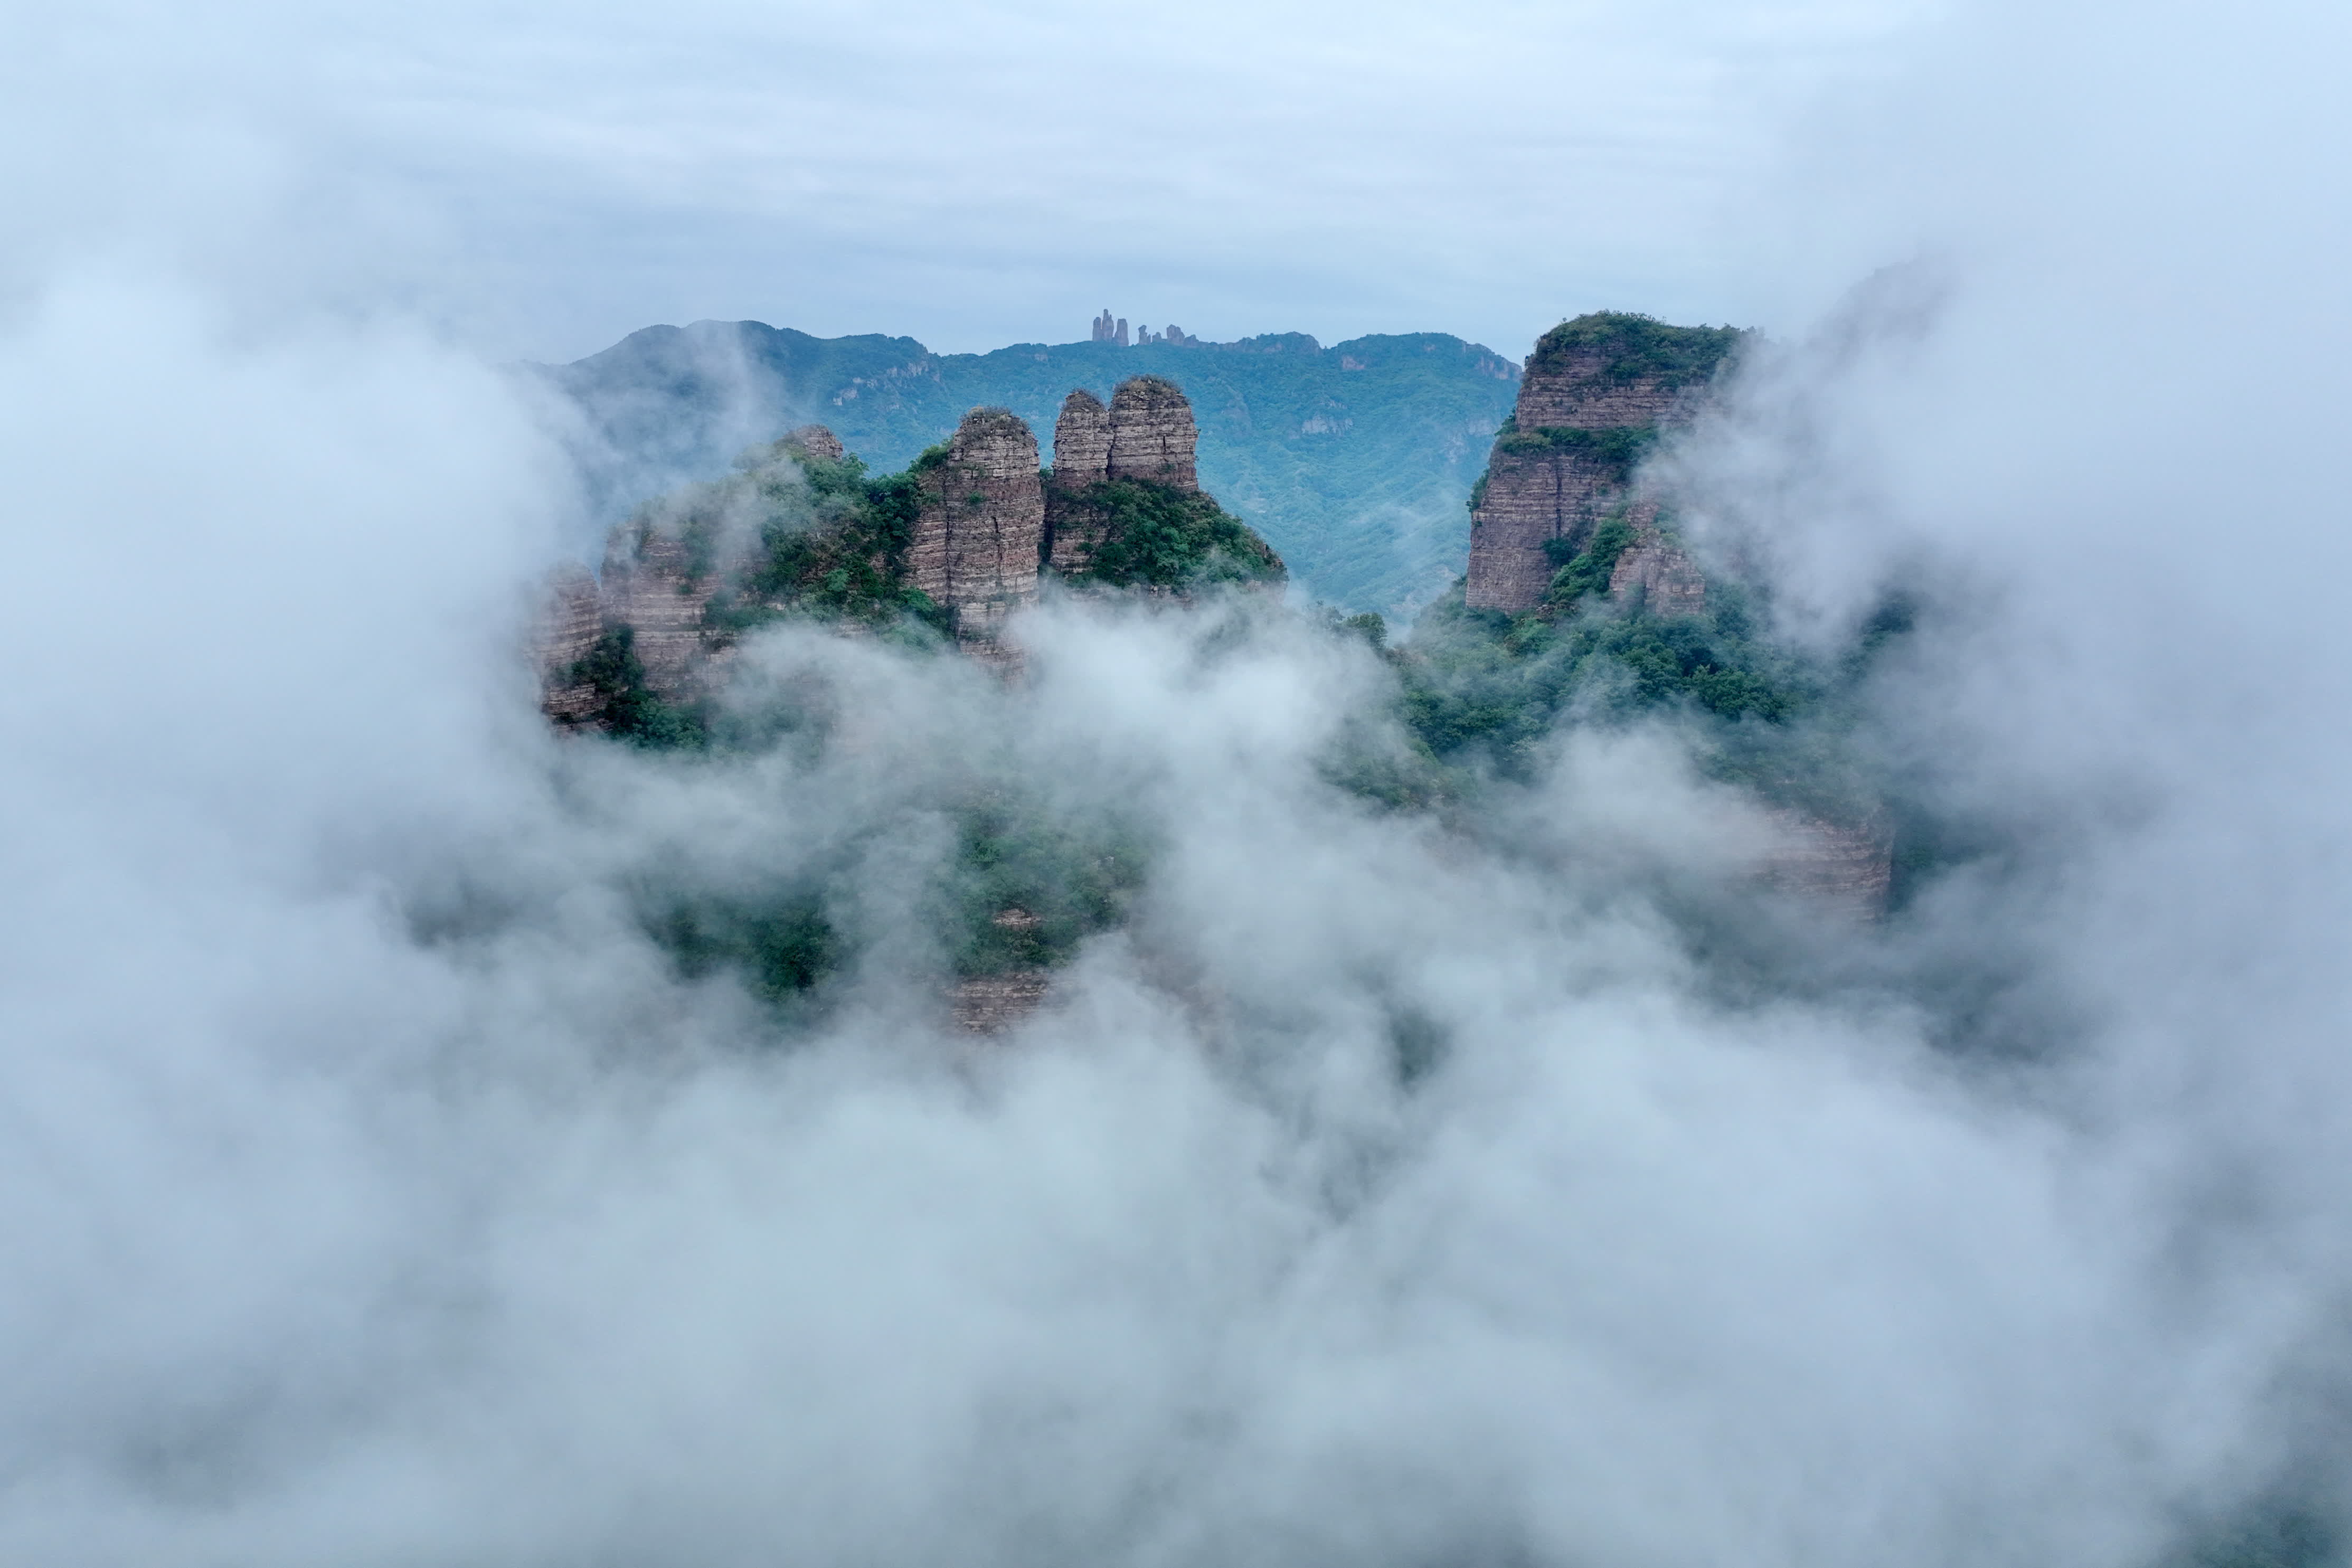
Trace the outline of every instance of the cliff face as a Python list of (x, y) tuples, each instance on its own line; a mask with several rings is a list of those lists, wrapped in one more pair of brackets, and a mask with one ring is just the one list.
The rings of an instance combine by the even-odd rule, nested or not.
[(1096, 515), (1079, 498), (1108, 478), (1111, 439), (1110, 413), (1094, 395), (1080, 388), (1067, 395), (1055, 426), (1051, 482), (1046, 489), (1046, 529), (1050, 565), (1066, 574), (1081, 570), (1098, 539)]
[(1183, 492), (1199, 491), (1196, 464), (1197, 429), (1190, 403), (1177, 385), (1158, 376), (1138, 376), (1122, 383), (1114, 393), (1109, 413), (1108, 478), (1147, 480)]
[[(1675, 328), (1638, 317), (1604, 313), (1577, 318), (1546, 334), (1528, 360), (1511, 423), (1497, 439), (1475, 508), (1465, 589), (1466, 605), (1519, 613), (1536, 607), (1556, 571), (1552, 555), (1572, 553), (1588, 542), (1598, 518), (1623, 499), (1639, 456), (1659, 431), (1688, 419), (1740, 335), (1729, 329)], [(1636, 574), (1668, 570), (1654, 552), (1627, 570)]]
[[(700, 687), (715, 646), (705, 614), (723, 578), (717, 563), (697, 559), (698, 546), (665, 522), (644, 521), (615, 529), (608, 540), (600, 579), (574, 563), (554, 573), (532, 638), (532, 654), (542, 681), (542, 709), (551, 719), (567, 727), (599, 721), (611, 692), (579, 676), (581, 664), (609, 633), (625, 627), (630, 634), (629, 652), (641, 668), (645, 690), (672, 703), (693, 698)], [(795, 456), (837, 460), (845, 455), (841, 442), (823, 426), (794, 429), (776, 445)]]
[(1622, 495), (1622, 475), (1617, 468), (1582, 453), (1531, 444), (1515, 449), (1499, 442), (1490, 460), (1478, 506), (1474, 508), (1464, 603), (1472, 608), (1497, 608), (1515, 614), (1535, 607), (1557, 570), (1546, 548), (1553, 540), (1564, 541), (1571, 551), (1588, 543), (1598, 516)]
[(1199, 424), (1198, 483), (1250, 520), (1323, 601), (1406, 620), (1460, 577), (1470, 529), (1465, 501), (1516, 394), (1520, 361), (1443, 333), (1377, 335), (1324, 346), (1299, 333), (1213, 344), (1163, 331), (1150, 345), (1121, 348), (1115, 315), (1072, 343), (1022, 343), (982, 354), (932, 354), (910, 338), (820, 339), (757, 323), (709, 322), (649, 331), (578, 364), (542, 372), (584, 417), (578, 452), (604, 522), (621, 521), (642, 503), (695, 480), (725, 480), (744, 447), (810, 420), (825, 424), (877, 474), (903, 469), (976, 405), (1008, 405), (1046, 443), (1066, 393), (1083, 385), (1108, 406), (1120, 379), (1153, 373), (1184, 387)]
[(793, 430), (782, 438), (784, 445), (814, 458), (836, 461), (845, 457), (845, 448), (837, 437), (828, 428), (821, 425), (806, 425)]
[(1695, 560), (1650, 524), (1637, 535), (1636, 542), (1618, 556), (1607, 589), (1612, 600), (1662, 616), (1700, 615), (1706, 610), (1706, 584)]
[(551, 574), (540, 618), (533, 628), (531, 653), (542, 682), (542, 709), (549, 718), (568, 727), (591, 721), (599, 701), (593, 685), (571, 679), (575, 666), (587, 656), (604, 632), (604, 619), (597, 581), (578, 563), (568, 563)]
[(949, 444), (944, 460), (920, 473), (925, 498), (905, 560), (908, 582), (951, 613), (960, 640), (992, 641), (1008, 615), (1035, 599), (1045, 512), (1035, 438), (1025, 423), (1004, 408), (981, 408), (968, 413)]
[(1109, 407), (1083, 389), (1068, 395), (1056, 425), (1054, 482), (1041, 481), (1036, 439), (1024, 421), (1000, 406), (971, 410), (949, 442), (926, 453), (903, 475), (869, 479), (828, 428), (806, 426), (744, 456), (730, 480), (691, 488), (650, 507), (611, 535), (599, 584), (575, 567), (554, 584), (535, 641), (548, 715), (565, 725), (595, 724), (624, 735), (700, 729), (695, 708), (740, 634), (761, 622), (798, 612), (879, 628), (917, 616), (950, 629), (967, 652), (996, 664), (1018, 662), (1001, 633), (1011, 614), (1035, 601), (1047, 556), (1068, 580), (1095, 588), (1183, 596), (1205, 584), (1279, 585), (1285, 567), (1265, 542), (1200, 489), (1192, 463), (1196, 430), (1188, 401), (1173, 384), (1145, 376), (1119, 386)]
[(1884, 820), (1843, 825), (1784, 809), (1772, 814), (1785, 835), (1784, 846), (1766, 861), (1762, 877), (1769, 887), (1815, 901), (1818, 906), (1864, 921), (1876, 920), (1885, 913), (1892, 879), (1894, 837)]
[(608, 621), (631, 626), (635, 631), (634, 651), (644, 668), (646, 688), (665, 700), (675, 700), (688, 695), (698, 655), (704, 650), (703, 614), (718, 582), (709, 570), (695, 571), (688, 542), (650, 528), (621, 531), (609, 545), (602, 576), (602, 598)]

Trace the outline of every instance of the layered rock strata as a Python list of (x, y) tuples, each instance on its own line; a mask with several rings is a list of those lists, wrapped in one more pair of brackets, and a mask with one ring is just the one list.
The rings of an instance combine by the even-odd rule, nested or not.
[(1112, 435), (1109, 410), (1090, 392), (1079, 388), (1067, 395), (1056, 421), (1053, 440), (1053, 480), (1057, 487), (1069, 491), (1080, 490), (1108, 478)]
[(796, 428), (782, 437), (782, 444), (810, 458), (834, 461), (841, 460), (846, 455), (842, 441), (828, 428), (821, 425), (811, 425)]
[(533, 628), (530, 651), (541, 679), (543, 710), (550, 719), (567, 726), (586, 722), (593, 717), (599, 699), (592, 685), (571, 679), (575, 667), (590, 652), (604, 632), (604, 621), (597, 581), (584, 567), (575, 563), (562, 566), (551, 575), (540, 616)]
[(696, 563), (688, 542), (649, 525), (618, 531), (609, 544), (602, 575), (601, 604), (606, 625), (626, 625), (634, 629), (634, 653), (643, 667), (646, 689), (667, 700), (677, 700), (692, 691), (698, 657), (705, 649), (704, 612), (718, 584), (716, 574)]
[(908, 582), (950, 612), (959, 640), (992, 644), (1008, 615), (1035, 599), (1045, 509), (1035, 438), (1024, 422), (1005, 408), (980, 408), (967, 414), (949, 445), (944, 460), (921, 473), (925, 497), (905, 559)]
[(1464, 602), (1473, 608), (1495, 608), (1516, 614), (1536, 607), (1557, 570), (1546, 546), (1555, 540), (1568, 541), (1571, 552), (1588, 542), (1598, 519), (1622, 496), (1622, 475), (1583, 454), (1538, 446), (1517, 449), (1499, 443), (1489, 461), (1479, 502), (1472, 510), (1472, 532)]
[[(1497, 439), (1475, 509), (1465, 604), (1517, 614), (1536, 607), (1552, 579), (1556, 540), (1570, 553), (1587, 542), (1599, 519), (1622, 500), (1644, 439), (1660, 430), (1686, 422), (1699, 405), (1716, 368), (1738, 340), (1729, 330), (1670, 328), (1643, 318), (1601, 315), (1579, 318), (1547, 333), (1528, 359), (1511, 422)], [(1678, 578), (1668, 557), (1652, 551), (1626, 570)]]
[(1148, 480), (1184, 492), (1199, 491), (1196, 465), (1197, 428), (1189, 401), (1174, 384), (1154, 375), (1130, 378), (1116, 388), (1110, 407), (1108, 478)]
[[(567, 727), (593, 721), (601, 698), (592, 685), (571, 679), (575, 668), (607, 632), (625, 626), (632, 631), (632, 651), (643, 668), (646, 689), (669, 701), (692, 697), (707, 675), (712, 643), (704, 623), (707, 606), (719, 585), (719, 574), (709, 562), (698, 561), (690, 542), (654, 523), (642, 522), (616, 529), (608, 541), (600, 580), (577, 564), (560, 569), (552, 577), (532, 639), (532, 654), (541, 678), (543, 711)], [(787, 434), (782, 443), (800, 456), (838, 459), (845, 454), (841, 441), (824, 426), (806, 426)]]
[(1021, 969), (988, 975), (967, 977), (958, 982), (949, 996), (950, 1012), (958, 1028), (970, 1034), (992, 1035), (1008, 1032), (1034, 1014), (1045, 1001), (1051, 988), (1052, 971), (1045, 969)]
[(1092, 393), (1079, 388), (1069, 393), (1055, 422), (1052, 468), (1045, 493), (1047, 555), (1053, 568), (1067, 574), (1082, 568), (1099, 536), (1098, 518), (1081, 500), (1087, 491), (1108, 478), (1111, 436), (1109, 410)]
[(1885, 914), (1892, 881), (1893, 833), (1883, 819), (1845, 825), (1785, 809), (1772, 814), (1784, 839), (1781, 847), (1766, 860), (1761, 875), (1769, 887), (1810, 900), (1818, 907), (1860, 921), (1874, 921)]
[(1700, 615), (1706, 610), (1706, 584), (1695, 560), (1651, 524), (1641, 529), (1633, 544), (1619, 555), (1612, 570), (1608, 590), (1612, 601), (1661, 616)]

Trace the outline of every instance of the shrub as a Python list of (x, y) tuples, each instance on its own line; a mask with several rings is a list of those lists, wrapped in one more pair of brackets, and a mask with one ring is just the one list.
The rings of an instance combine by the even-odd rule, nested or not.
[(1136, 479), (1115, 479), (1094, 484), (1070, 502), (1070, 521), (1084, 525), (1097, 541), (1073, 577), (1116, 586), (1153, 586), (1181, 590), (1215, 583), (1277, 582), (1285, 576), (1284, 564), (1269, 545), (1206, 494)]

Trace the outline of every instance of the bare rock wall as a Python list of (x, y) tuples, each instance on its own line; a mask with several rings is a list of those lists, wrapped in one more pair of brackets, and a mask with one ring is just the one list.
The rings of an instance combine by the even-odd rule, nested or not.
[(667, 700), (679, 700), (695, 691), (699, 657), (705, 650), (704, 611), (718, 584), (716, 574), (706, 569), (697, 573), (686, 541), (651, 528), (620, 530), (609, 545), (603, 575), (603, 608), (607, 624), (625, 624), (635, 630), (635, 653), (644, 668), (646, 689)]
[(593, 648), (604, 631), (604, 616), (597, 582), (585, 567), (574, 563), (561, 567), (551, 574), (541, 609), (532, 630), (531, 653), (541, 680), (542, 710), (551, 721), (569, 726), (587, 721), (593, 713), (598, 700), (593, 687), (568, 679), (572, 668)]
[(1636, 605), (1659, 616), (1700, 615), (1706, 610), (1706, 584), (1696, 562), (1680, 547), (1652, 527), (1644, 529), (1635, 543), (1618, 556), (1608, 588), (1612, 600)]
[(1556, 450), (1516, 454), (1498, 445), (1491, 458), (1481, 503), (1474, 512), (1465, 604), (1517, 613), (1535, 607), (1557, 570), (1545, 546), (1556, 539), (1580, 549), (1590, 537), (1597, 519), (1621, 495), (1615, 470), (1585, 454)]
[(954, 614), (960, 639), (992, 642), (1007, 616), (1036, 598), (1039, 549), (1045, 528), (1045, 501), (1034, 435), (1020, 418), (1003, 408), (980, 408), (968, 413), (950, 441), (946, 462), (923, 475), (924, 501), (906, 558), (909, 582)]
[(1762, 874), (1767, 886), (1813, 900), (1819, 907), (1862, 921), (1876, 920), (1885, 914), (1892, 879), (1893, 833), (1884, 820), (1843, 825), (1784, 808), (1772, 814), (1784, 837), (1783, 846), (1766, 860)]
[(1189, 401), (1175, 384), (1154, 375), (1129, 378), (1115, 390), (1109, 412), (1108, 478), (1149, 480), (1187, 492), (1199, 490), (1196, 464), (1197, 428)]

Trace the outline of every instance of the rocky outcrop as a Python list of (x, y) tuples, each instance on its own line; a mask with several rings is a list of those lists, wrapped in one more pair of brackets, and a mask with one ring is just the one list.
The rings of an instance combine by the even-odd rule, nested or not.
[(990, 1035), (1008, 1032), (1034, 1014), (1045, 1001), (1051, 987), (1052, 972), (1040, 967), (965, 978), (957, 983), (950, 996), (950, 1011), (958, 1028), (966, 1033)]
[(1876, 920), (1885, 914), (1892, 880), (1893, 834), (1886, 821), (1875, 819), (1858, 824), (1842, 824), (1783, 808), (1771, 813), (1783, 843), (1765, 862), (1761, 878), (1769, 887), (1811, 900), (1819, 907), (1859, 920)]
[(1136, 376), (1116, 388), (1109, 411), (1108, 478), (1149, 480), (1184, 492), (1199, 491), (1195, 458), (1198, 434), (1190, 402), (1174, 384), (1156, 376)]
[(1621, 498), (1625, 476), (1619, 466), (1599, 461), (1589, 453), (1558, 448), (1535, 440), (1514, 445), (1507, 440), (1496, 445), (1475, 506), (1465, 594), (1465, 605), (1518, 613), (1535, 607), (1549, 585), (1556, 568), (1547, 546), (1556, 540), (1567, 542), (1571, 552), (1588, 542), (1598, 519)]
[(1099, 342), (1114, 341), (1117, 326), (1109, 308), (1106, 308), (1101, 314), (1091, 322), (1090, 341)]
[[(948, 442), (913, 465), (914, 518), (905, 518), (906, 480), (858, 487), (838, 474), (818, 475), (830, 511), (774, 531), (760, 521), (766, 486), (803, 493), (778, 467), (843, 457), (842, 444), (824, 426), (803, 426), (740, 461), (737, 478), (649, 507), (610, 537), (600, 586), (578, 573), (553, 593), (539, 656), (548, 713), (561, 722), (621, 724), (629, 690), (687, 708), (713, 688), (744, 626), (800, 606), (878, 627), (913, 612), (908, 588), (927, 595), (966, 653), (1003, 667), (1018, 666), (1019, 651), (1001, 635), (1010, 616), (1036, 600), (1045, 557), (1096, 589), (1185, 596), (1208, 582), (1280, 589), (1285, 571), (1269, 546), (1199, 489), (1193, 458), (1197, 434), (1188, 400), (1171, 382), (1141, 376), (1120, 385), (1108, 406), (1085, 390), (1069, 395), (1056, 426), (1053, 484), (1042, 481), (1035, 436), (1006, 408), (972, 409)], [(572, 680), (573, 667), (593, 651), (595, 682)], [(620, 626), (631, 632), (626, 646), (599, 640)], [(723, 614), (713, 626), (710, 605), (724, 593)], [(663, 723), (692, 721), (655, 706)]]
[(1056, 421), (1053, 440), (1053, 479), (1056, 486), (1066, 490), (1077, 491), (1108, 478), (1111, 438), (1111, 414), (1092, 393), (1079, 388), (1067, 395)]
[(925, 497), (906, 556), (908, 580), (950, 612), (960, 641), (993, 644), (1007, 616), (1035, 599), (1045, 512), (1035, 438), (1024, 422), (1004, 408), (980, 408), (965, 416), (941, 459), (919, 472)]
[(1054, 569), (1068, 574), (1082, 568), (1098, 537), (1097, 515), (1081, 500), (1086, 491), (1108, 479), (1111, 435), (1109, 412), (1094, 394), (1079, 388), (1067, 395), (1055, 424), (1053, 450), (1054, 460), (1045, 494), (1047, 553)]
[(1085, 390), (1070, 393), (1056, 422), (1054, 468), (1046, 489), (1046, 555), (1051, 568), (1079, 592), (1106, 590), (1185, 600), (1213, 584), (1280, 593), (1287, 574), (1280, 558), (1265, 541), (1200, 489), (1193, 459), (1198, 430), (1182, 390), (1162, 378), (1142, 375), (1118, 386), (1108, 410)]
[(1609, 594), (1615, 603), (1661, 616), (1699, 615), (1706, 609), (1706, 584), (1695, 560), (1650, 523), (1639, 531), (1634, 544), (1619, 554), (1609, 582)]
[(602, 576), (601, 602), (606, 625), (627, 625), (635, 630), (634, 653), (643, 667), (646, 689), (667, 700), (679, 700), (693, 692), (699, 657), (705, 650), (704, 612), (719, 581), (706, 563), (698, 563), (688, 541), (646, 523), (619, 529), (609, 543)]
[(834, 461), (841, 460), (846, 454), (843, 444), (830, 429), (821, 425), (810, 425), (795, 428), (781, 439), (787, 450), (813, 458)]
[[(600, 579), (576, 564), (561, 569), (552, 576), (532, 638), (532, 650), (542, 681), (542, 707), (550, 718), (568, 726), (593, 721), (604, 699), (591, 685), (569, 678), (607, 631), (626, 626), (632, 633), (630, 651), (642, 668), (646, 689), (666, 700), (677, 701), (697, 695), (706, 678), (714, 643), (705, 624), (706, 611), (722, 575), (707, 555), (711, 541), (696, 542), (658, 519), (642, 519), (614, 530), (609, 538)], [(846, 454), (840, 440), (824, 426), (806, 426), (790, 432), (775, 445), (793, 457), (838, 459)]]
[(572, 679), (576, 666), (592, 650), (604, 629), (604, 616), (597, 581), (583, 566), (572, 562), (551, 573), (540, 615), (532, 629), (531, 654), (541, 680), (542, 710), (551, 720), (568, 727), (592, 719), (599, 701), (592, 685)]
[[(1498, 438), (1475, 501), (1465, 601), (1468, 606), (1517, 613), (1535, 608), (1552, 579), (1554, 556), (1581, 549), (1601, 516), (1622, 499), (1642, 450), (1659, 431), (1688, 420), (1739, 334), (1729, 329), (1676, 328), (1635, 316), (1606, 313), (1576, 318), (1546, 334), (1527, 362), (1512, 420)], [(1671, 558), (1652, 551), (1625, 570), (1661, 577), (1670, 588), (1681, 580)]]

